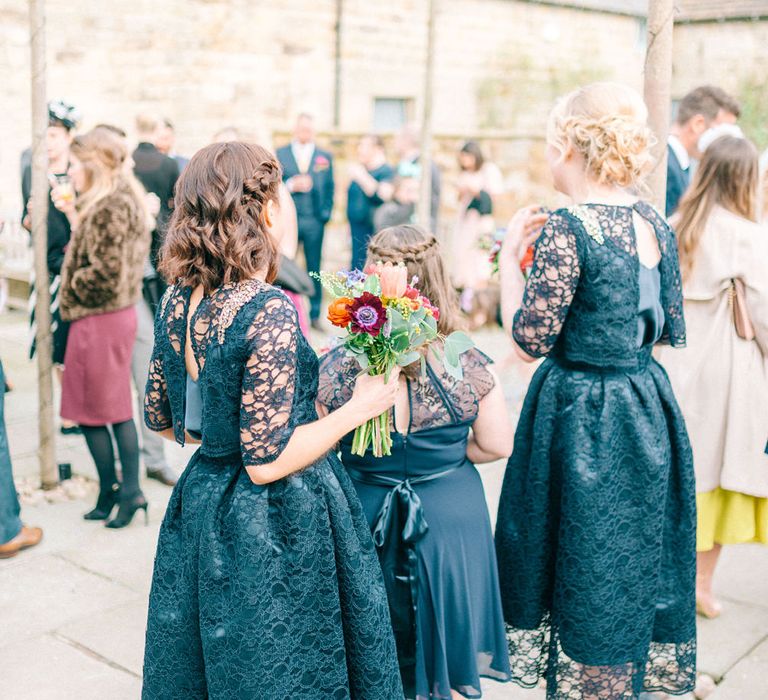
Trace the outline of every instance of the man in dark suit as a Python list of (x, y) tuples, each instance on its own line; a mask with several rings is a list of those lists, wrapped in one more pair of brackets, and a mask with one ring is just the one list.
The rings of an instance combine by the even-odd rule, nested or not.
[[(278, 149), (277, 155), (283, 170), (283, 179), (293, 198), (297, 214), (299, 240), (303, 246), (308, 272), (319, 272), (321, 265), (324, 229), (331, 216), (334, 194), (333, 164), (331, 154), (316, 147), (313, 119), (309, 114), (302, 114), (298, 117), (294, 130), (294, 137), (291, 143)], [(322, 289), (320, 282), (313, 279), (315, 292), (311, 299), (310, 316), (312, 327), (319, 330)]]
[(139, 143), (133, 154), (134, 173), (148, 193), (156, 195), (159, 200), (159, 210), (156, 216), (156, 227), (152, 234), (152, 261), (154, 266), (172, 210), (175, 185), (179, 175), (179, 167), (176, 161), (160, 152), (154, 144), (160, 125), (159, 119), (149, 115), (139, 115), (136, 120), (136, 127)]
[[(146, 264), (143, 283), (143, 297), (136, 306), (137, 318), (137, 335), (132, 358), (132, 369), (140, 407), (144, 401), (144, 389), (151, 356), (154, 338), (153, 320), (155, 308), (166, 285), (156, 273), (157, 256), (164, 237), (172, 209), (175, 186), (179, 175), (179, 166), (176, 161), (160, 152), (154, 144), (161, 126), (160, 120), (152, 116), (140, 115), (135, 119), (139, 144), (133, 154), (134, 173), (149, 194), (155, 196), (156, 227), (152, 234), (151, 254)], [(167, 462), (162, 438), (145, 427), (142, 420), (142, 457), (148, 477), (169, 485), (175, 485), (177, 476)]]
[(740, 113), (740, 106), (735, 99), (719, 87), (713, 86), (701, 86), (688, 93), (680, 102), (676, 118), (670, 129), (668, 144), (666, 215), (671, 216), (675, 211), (690, 182), (692, 160), (700, 157), (698, 141), (706, 130), (723, 123), (735, 123)]
[(161, 123), (155, 137), (154, 144), (161, 153), (172, 158), (177, 164), (181, 173), (189, 162), (189, 158), (176, 154), (174, 150), (176, 136), (175, 133), (175, 128), (172, 122), (168, 118), (164, 118)]

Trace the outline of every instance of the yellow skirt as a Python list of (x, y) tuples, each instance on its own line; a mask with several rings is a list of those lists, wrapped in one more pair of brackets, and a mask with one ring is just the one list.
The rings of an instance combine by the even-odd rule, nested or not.
[(726, 545), (748, 543), (759, 543), (768, 544), (768, 498), (761, 498), (718, 488), (711, 491), (697, 494), (698, 525), (697, 530), (697, 551), (708, 551), (716, 544)]

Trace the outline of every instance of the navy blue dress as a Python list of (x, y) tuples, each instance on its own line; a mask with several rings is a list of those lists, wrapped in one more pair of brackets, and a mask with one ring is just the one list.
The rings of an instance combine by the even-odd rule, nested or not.
[(281, 292), (259, 281), (223, 286), (202, 301), (191, 320), (191, 343), (200, 371), (197, 386), (187, 382), (184, 356), (190, 288), (171, 287), (163, 298), (156, 321), (156, 342), (147, 385), (145, 419), (153, 430), (173, 429), (179, 442), (184, 443), (185, 415), (203, 440), (174, 489), (160, 532), (150, 598), (144, 667), (143, 700), (243, 699), (386, 700), (403, 697), (385, 590), (370, 533), (355, 490), (336, 456), (329, 453), (301, 472), (267, 485), (255, 485), (244, 466), (268, 464), (281, 454), (297, 426), (316, 420), (318, 360), (299, 330), (294, 306)]
[[(546, 676), (549, 699), (578, 700), (584, 697), (631, 699), (643, 691), (688, 692), (695, 685), (695, 491), (691, 451), (684, 422), (665, 372), (650, 354), (657, 339), (679, 347), (686, 341), (675, 237), (663, 218), (649, 205), (640, 202), (633, 207), (584, 205), (554, 212), (537, 243), (535, 261), (513, 329), (515, 341), (531, 356), (547, 356), (533, 377), (523, 407), (503, 485), (495, 536), (514, 681), (530, 688)], [(632, 213), (637, 212), (655, 229), (662, 256), (657, 273), (643, 268), (638, 259)]]
[[(406, 698), (451, 700), (451, 688), (470, 698), (481, 698), (480, 676), (502, 681), (509, 680), (509, 667), (492, 532), (480, 474), (466, 456), (470, 428), (477, 416), (479, 403), (494, 386), (494, 378), (487, 368), (490, 360), (476, 349), (463, 354), (464, 378), (460, 382), (448, 376), (440, 366), (427, 365), (427, 377), (408, 381), (410, 413), (408, 434), (394, 433), (391, 457), (356, 456), (351, 453), (352, 435), (346, 436), (341, 443), (342, 462), (352, 478), (372, 530), (384, 573)], [(319, 401), (333, 411), (350, 399), (359, 366), (339, 347), (321, 359)]]

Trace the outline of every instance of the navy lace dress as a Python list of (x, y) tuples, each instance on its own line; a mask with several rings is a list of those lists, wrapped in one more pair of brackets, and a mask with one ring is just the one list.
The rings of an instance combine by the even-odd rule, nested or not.
[[(531, 356), (547, 356), (530, 383), (516, 433), (514, 451), (505, 473), (497, 525), (496, 543), (513, 678), (529, 688), (546, 676), (549, 699), (578, 700), (584, 697), (628, 699), (653, 689), (681, 695), (695, 684), (695, 493), (691, 451), (684, 423), (665, 371), (651, 357), (652, 344), (658, 340), (680, 347), (686, 341), (675, 237), (664, 220), (651, 206), (640, 202), (633, 207), (586, 205), (557, 211), (549, 219), (537, 245), (535, 261), (513, 329), (516, 342)], [(636, 213), (654, 227), (662, 256), (656, 275), (638, 261), (633, 219)]]
[(175, 487), (160, 532), (149, 606), (144, 667), (143, 700), (262, 700), (390, 700), (403, 696), (385, 591), (370, 533), (355, 490), (335, 455), (325, 456), (303, 471), (268, 485), (254, 485), (243, 466), (268, 464), (279, 456), (297, 426), (314, 421), (319, 362), (298, 328), (295, 308), (282, 293), (259, 281), (224, 286), (202, 300), (192, 319), (190, 340), (200, 371), (197, 389), (187, 384), (184, 355), (190, 288), (171, 287), (163, 299), (156, 322), (156, 342), (146, 394), (145, 419), (153, 430), (173, 429), (179, 442), (183, 443), (188, 396), (199, 395), (201, 445)]
[[(394, 433), (392, 456), (379, 458), (351, 454), (352, 436), (348, 435), (341, 442), (342, 461), (353, 480), (374, 535), (384, 573), (406, 698), (451, 700), (451, 688), (470, 698), (481, 698), (480, 676), (502, 681), (509, 680), (509, 667), (491, 526), (480, 474), (466, 456), (470, 427), (477, 417), (479, 403), (495, 385), (487, 366), (490, 360), (477, 349), (463, 354), (464, 378), (460, 381), (450, 378), (440, 366), (427, 365), (427, 378), (407, 381), (410, 411), (408, 433)], [(321, 359), (318, 400), (332, 411), (350, 399), (359, 366), (340, 347)]]

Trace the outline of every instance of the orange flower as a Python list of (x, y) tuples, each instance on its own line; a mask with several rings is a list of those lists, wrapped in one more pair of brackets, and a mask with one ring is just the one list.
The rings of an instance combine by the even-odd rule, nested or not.
[(345, 297), (340, 297), (333, 301), (329, 306), (327, 319), (335, 326), (345, 328), (351, 322), (352, 318), (348, 307), (355, 300)]
[(383, 297), (389, 298), (398, 299), (404, 296), (407, 288), (407, 268), (403, 265), (393, 265), (390, 261), (383, 265), (379, 265), (377, 270), (381, 283), (381, 293)]

